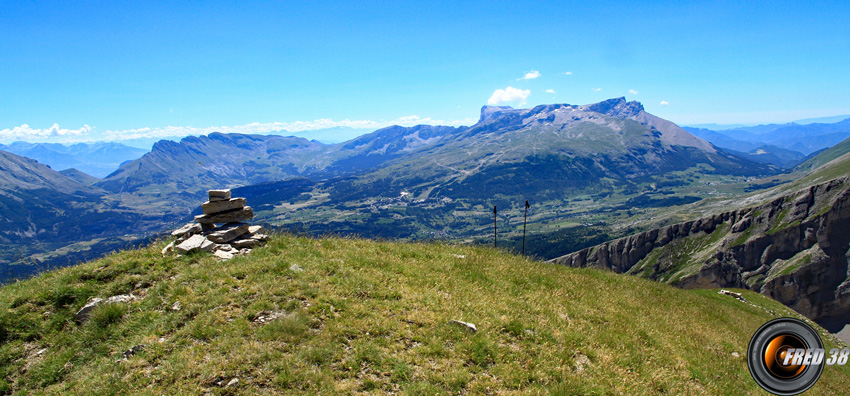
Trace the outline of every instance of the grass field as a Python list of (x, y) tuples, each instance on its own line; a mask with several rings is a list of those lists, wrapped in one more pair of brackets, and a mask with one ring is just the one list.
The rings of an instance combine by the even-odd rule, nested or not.
[[(88, 263), (0, 287), (0, 394), (238, 394), (541, 394), (764, 394), (749, 376), (745, 358), (747, 345), (756, 328), (774, 317), (796, 315), (778, 303), (752, 292), (742, 292), (755, 307), (711, 290), (682, 290), (639, 278), (590, 269), (574, 269), (532, 261), (494, 249), (434, 243), (395, 243), (346, 238), (307, 238), (281, 234), (248, 256), (221, 262), (204, 253), (165, 259), (158, 253), (166, 241), (142, 249), (125, 251)], [(850, 384), (850, 368), (830, 365), (811, 392), (815, 394), (845, 394)], [(75, 324), (73, 314), (92, 297), (105, 297), (130, 292), (138, 298), (130, 303), (99, 306), (85, 324)], [(448, 323), (452, 320), (474, 323), (478, 332)], [(123, 352), (144, 343), (144, 347), (124, 358)]]

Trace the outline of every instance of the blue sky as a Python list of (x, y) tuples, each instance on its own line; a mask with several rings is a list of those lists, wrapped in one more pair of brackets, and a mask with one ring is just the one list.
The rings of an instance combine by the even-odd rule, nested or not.
[(487, 102), (527, 107), (544, 103), (584, 104), (621, 96), (641, 101), (649, 112), (682, 124), (777, 122), (850, 113), (850, 6), (845, 2), (691, 2), (687, 4), (645, 1), (589, 2), (466, 2), (454, 5), (394, 2), (266, 2), (251, 4), (240, 2), (27, 2), (3, 0), (0, 8), (0, 140), (71, 141), (205, 133), (214, 130), (261, 133), (276, 129), (300, 130), (336, 126), (376, 128), (392, 123), (470, 124), (476, 120), (481, 106)]

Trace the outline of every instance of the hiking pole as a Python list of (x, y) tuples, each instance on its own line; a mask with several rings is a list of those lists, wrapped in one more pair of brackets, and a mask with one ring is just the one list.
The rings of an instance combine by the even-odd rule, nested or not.
[(524, 223), (523, 230), (522, 251), (522, 255), (525, 255), (525, 240), (526, 234), (527, 214), (528, 210), (529, 206), (530, 206), (528, 201), (526, 200), (525, 204), (525, 208)]
[(493, 210), (494, 216), (494, 249), (497, 245), (497, 210), (495, 205)]

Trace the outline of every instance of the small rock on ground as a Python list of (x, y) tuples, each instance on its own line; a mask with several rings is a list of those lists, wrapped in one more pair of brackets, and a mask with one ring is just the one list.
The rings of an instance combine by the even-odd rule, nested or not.
[(590, 359), (585, 355), (581, 353), (577, 353), (574, 358), (576, 373), (580, 373), (584, 372), (586, 368), (590, 363)]
[(460, 327), (466, 330), (473, 332), (477, 332), (477, 328), (474, 324), (466, 322), (455, 320), (450, 320), (449, 323)]

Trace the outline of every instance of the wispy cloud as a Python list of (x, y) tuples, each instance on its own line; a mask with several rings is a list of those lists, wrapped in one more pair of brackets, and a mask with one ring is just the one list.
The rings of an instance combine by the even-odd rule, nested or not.
[(412, 126), (421, 124), (436, 125), (449, 125), (454, 126), (474, 124), (478, 118), (469, 118), (449, 121), (411, 115), (391, 120), (352, 120), (346, 119), (338, 121), (331, 119), (319, 119), (311, 121), (252, 123), (242, 125), (198, 127), (186, 126), (148, 127), (141, 128), (118, 130), (110, 130), (100, 133), (94, 128), (87, 125), (78, 129), (62, 129), (56, 124), (46, 129), (33, 128), (26, 124), (9, 129), (0, 130), (0, 141), (8, 141), (21, 140), (33, 142), (52, 142), (71, 143), (101, 140), (112, 141), (146, 138), (161, 138), (205, 135), (214, 132), (250, 134), (270, 134), (274, 133), (289, 134), (305, 131), (337, 127), (348, 127), (356, 129), (370, 129), (374, 130), (393, 125)]
[(602, 91), (602, 88), (591, 88), (593, 91), (598, 92)]
[(638, 93), (638, 91), (631, 89), (630, 90), (629, 88), (628, 93), (632, 95), (637, 95)]
[(556, 93), (554, 89), (546, 89), (545, 92), (550, 94), (554, 94)]
[(573, 72), (571, 71), (567, 71), (562, 74), (566, 75), (573, 75)]
[(541, 73), (536, 70), (532, 70), (528, 72), (521, 78), (517, 80), (526, 80), (535, 79), (541, 77)]
[(331, 119), (319, 119), (311, 121), (279, 122), (261, 123), (257, 122), (235, 126), (181, 127), (170, 126), (159, 128), (143, 128), (124, 130), (109, 130), (104, 133), (104, 139), (109, 140), (120, 140), (142, 138), (151, 138), (175, 136), (204, 135), (214, 132), (250, 134), (295, 133), (305, 131), (338, 127), (347, 127), (357, 129), (378, 129), (393, 125), (412, 126), (423, 124), (434, 125), (472, 125), (476, 120), (471, 118), (451, 121), (439, 120), (428, 117), (421, 117), (417, 115), (410, 115), (387, 121), (359, 120), (352, 120), (346, 119), (338, 121)]
[(4, 129), (0, 130), (0, 139), (5, 140), (27, 140), (36, 139), (59, 138), (64, 138), (78, 136), (84, 136), (90, 134), (93, 129), (88, 124), (78, 129), (69, 129), (61, 128), (58, 124), (54, 123), (51, 127), (43, 129), (37, 128), (33, 128), (26, 124), (8, 129)]
[(669, 105), (669, 102), (664, 100), (663, 99), (660, 103), (660, 105), (665, 106)]
[(527, 90), (518, 89), (509, 86), (504, 89), (496, 89), (488, 100), (488, 105), (499, 105), (509, 103), (518, 102), (519, 107), (520, 106), (524, 105), (531, 92)]

